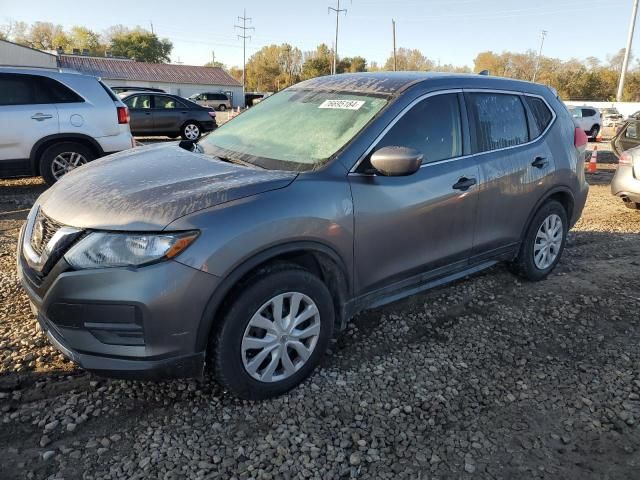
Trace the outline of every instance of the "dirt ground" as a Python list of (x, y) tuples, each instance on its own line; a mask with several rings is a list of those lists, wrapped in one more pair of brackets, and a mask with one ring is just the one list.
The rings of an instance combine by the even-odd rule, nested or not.
[(599, 172), (587, 176), (591, 187), (584, 215), (572, 231), (559, 268), (545, 281), (533, 284), (521, 281), (502, 267), (358, 316), (332, 347), (320, 369), (301, 387), (278, 399), (255, 403), (237, 401), (209, 379), (148, 383), (102, 379), (85, 373), (63, 358), (34, 327), (35, 322), (15, 274), (16, 237), (34, 199), (46, 189), (39, 179), (0, 180), (0, 479), (45, 478), (162, 478), (467, 478), (640, 479), (640, 211), (628, 210), (608, 189), (616, 164), (607, 146), (601, 143)]

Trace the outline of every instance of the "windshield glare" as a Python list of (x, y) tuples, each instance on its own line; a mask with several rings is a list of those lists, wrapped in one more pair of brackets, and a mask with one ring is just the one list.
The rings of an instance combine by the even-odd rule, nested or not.
[(387, 103), (386, 97), (344, 92), (331, 92), (312, 90), (287, 89), (263, 101), (213, 132), (199, 143), (206, 154), (232, 158), (255, 164), (264, 168), (302, 171), (315, 169), (323, 164), (350, 141)]

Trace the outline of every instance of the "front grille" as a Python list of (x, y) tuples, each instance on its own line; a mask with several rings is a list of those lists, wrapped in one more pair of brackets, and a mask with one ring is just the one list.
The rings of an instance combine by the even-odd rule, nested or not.
[(63, 225), (46, 216), (41, 210), (39, 210), (33, 226), (31, 239), (30, 240), (31, 246), (38, 255), (42, 255), (43, 252), (46, 246), (55, 234)]

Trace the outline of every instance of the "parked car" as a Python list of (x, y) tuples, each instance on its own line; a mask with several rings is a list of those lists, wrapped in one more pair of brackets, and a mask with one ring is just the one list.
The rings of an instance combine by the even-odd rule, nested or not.
[(96, 77), (45, 69), (0, 67), (0, 176), (40, 175), (50, 185), (71, 170), (96, 158), (133, 147), (133, 142), (128, 123), (129, 119), (126, 106), (103, 84)]
[(599, 110), (593, 107), (589, 107), (585, 106), (581, 107), (577, 107), (569, 106), (569, 110), (580, 128), (582, 128), (587, 135), (595, 140), (600, 132), (602, 124), (601, 114)]
[(220, 111), (225, 111), (232, 108), (231, 102), (229, 98), (226, 94), (218, 92), (218, 93), (207, 92), (205, 93), (195, 94), (187, 98), (201, 106), (208, 106)]
[(113, 92), (117, 94), (135, 91), (143, 91), (161, 93), (165, 93), (164, 89), (148, 87), (124, 86), (113, 86), (110, 87)]
[(640, 120), (640, 111), (637, 111), (627, 117), (626, 121), (633, 120)]
[(610, 108), (604, 108), (600, 110), (601, 114), (602, 122), (602, 126), (607, 127), (618, 127), (624, 123), (623, 117), (616, 108), (612, 107)]
[(464, 277), (504, 261), (527, 280), (542, 280), (554, 269), (562, 254), (568, 231), (581, 215), (588, 191), (584, 173), (585, 135), (556, 95), (543, 85), (485, 76), (393, 72), (316, 77), (271, 96), (199, 141), (140, 148), (72, 173), (36, 202), (21, 233), (18, 272), (44, 330), (57, 348), (84, 368), (103, 374), (136, 378), (200, 375), (208, 364), (220, 383), (240, 397), (258, 399), (280, 394), (299, 384), (317, 365), (333, 336), (357, 313)]
[(617, 169), (611, 183), (611, 193), (621, 198), (627, 207), (640, 210), (640, 120), (630, 120), (623, 126), (611, 142), (614, 152), (619, 160)]
[(120, 95), (124, 103), (128, 106), (131, 119), (131, 131), (136, 136), (166, 136), (175, 137), (180, 136), (187, 140), (197, 140), (202, 134), (213, 130), (217, 125), (213, 108), (203, 107), (178, 96), (167, 94), (158, 94), (150, 92), (128, 92)]

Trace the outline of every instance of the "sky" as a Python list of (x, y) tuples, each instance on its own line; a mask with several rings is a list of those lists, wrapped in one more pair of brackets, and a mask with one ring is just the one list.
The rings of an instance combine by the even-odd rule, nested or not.
[[(523, 52), (528, 49), (539, 50), (541, 29), (547, 31), (543, 55), (564, 59), (593, 56), (604, 59), (625, 46), (633, 0), (521, 0), (340, 0), (340, 7), (348, 11), (341, 14), (338, 47), (339, 57), (359, 55), (382, 65), (392, 52), (391, 18), (396, 19), (397, 47), (418, 48), (436, 63), (473, 66), (473, 60), (478, 53), (485, 50)], [(336, 7), (337, 0), (247, 0), (243, 1), (195, 0), (184, 2), (161, 0), (111, 0), (98, 2), (70, 0), (0, 0), (0, 23), (15, 21), (48, 21), (68, 27), (82, 25), (99, 32), (115, 24), (151, 29), (152, 21), (155, 33), (174, 42), (172, 61), (200, 66), (213, 58), (230, 66), (243, 64), (242, 42), (236, 35), (242, 32), (234, 27), (245, 10), (255, 30), (247, 33), (253, 37), (247, 43), (247, 58), (263, 46), (288, 42), (304, 51), (310, 51), (323, 42), (331, 46), (335, 35), (335, 13), (329, 14), (328, 7)], [(640, 24), (634, 36), (634, 43), (640, 35)]]

